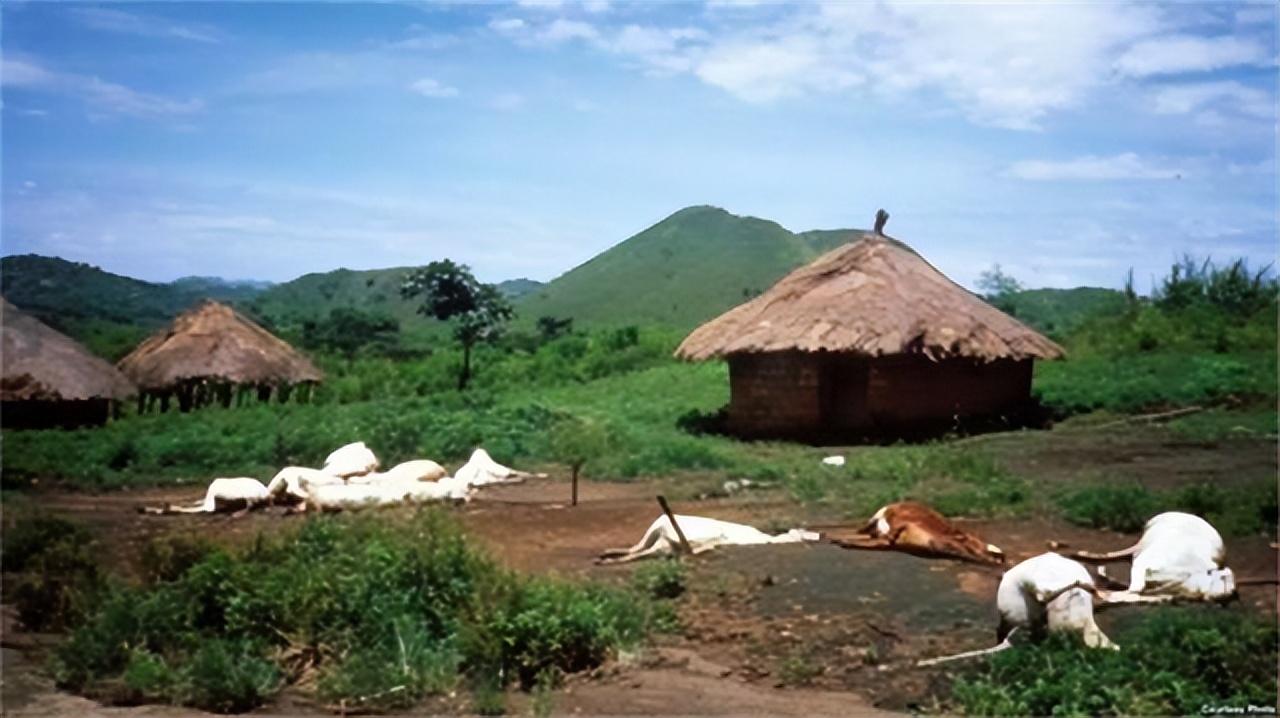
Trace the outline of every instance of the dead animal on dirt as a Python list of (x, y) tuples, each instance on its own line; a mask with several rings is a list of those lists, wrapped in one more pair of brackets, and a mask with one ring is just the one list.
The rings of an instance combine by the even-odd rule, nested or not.
[(375, 483), (397, 483), (411, 481), (421, 481), (428, 482), (437, 481), (447, 476), (446, 470), (439, 464), (433, 461), (423, 459), (409, 461), (398, 464), (384, 472), (372, 472), (359, 476), (352, 476), (346, 482), (352, 484)]
[(477, 448), (466, 463), (455, 472), (454, 477), (463, 481), (472, 486), (479, 486), (503, 483), (515, 483), (530, 478), (545, 478), (546, 474), (540, 473), (536, 474), (513, 469), (498, 463), (482, 448)]
[(170, 504), (163, 507), (144, 507), (140, 509), (143, 513), (160, 515), (169, 514), (243, 512), (266, 504), (269, 500), (268, 488), (255, 478), (239, 477), (241, 478), (217, 478), (210, 483), (203, 501), (189, 506), (181, 506)]
[[(820, 534), (800, 529), (794, 529), (779, 535), (770, 535), (750, 526), (698, 516), (676, 515), (676, 520), (693, 553), (697, 554), (725, 545), (753, 545), (779, 543), (791, 543), (820, 540)], [(596, 562), (604, 564), (622, 563), (675, 552), (680, 545), (680, 539), (665, 513), (656, 519), (648, 528), (640, 541), (632, 547), (620, 549), (612, 549), (602, 552)]]
[[(1231, 598), (1236, 593), (1236, 581), (1230, 568), (1225, 567), (1225, 546), (1219, 533), (1212, 525), (1198, 516), (1179, 512), (1166, 512), (1149, 519), (1139, 542), (1125, 549), (1105, 553), (1077, 552), (1076, 558), (1102, 562), (1125, 559), (1132, 559), (1131, 579), (1127, 590), (1103, 592), (1099, 595), (1107, 604), (1165, 602), (1177, 599), (1204, 600), (1222, 600)], [(1104, 567), (1099, 567), (1099, 575), (1110, 582)]]
[(328, 474), (344, 478), (364, 475), (376, 470), (379, 464), (378, 459), (368, 447), (362, 442), (355, 442), (341, 447), (326, 457), (322, 471)]
[(986, 564), (1002, 564), (1005, 559), (1003, 551), (972, 533), (956, 527), (932, 508), (916, 502), (904, 501), (887, 505), (878, 510), (866, 524), (851, 535), (827, 535), (832, 542), (845, 548), (895, 550), (926, 556), (946, 556)]
[(1118, 649), (1096, 624), (1093, 615), (1093, 596), (1096, 591), (1092, 578), (1086, 568), (1079, 563), (1055, 553), (1048, 552), (1019, 563), (1004, 574), (997, 590), (997, 609), (999, 616), (997, 635), (998, 644), (994, 647), (917, 662), (917, 666), (927, 666), (994, 653), (1011, 647), (1010, 636), (1019, 629), (1026, 629), (1036, 641), (1050, 632), (1067, 632), (1079, 634), (1088, 647)]
[(328, 484), (317, 486), (306, 486), (306, 509), (312, 511), (338, 511), (435, 502), (464, 502), (470, 499), (470, 485), (450, 476), (434, 482), (413, 480), (364, 484)]
[(273, 477), (267, 485), (267, 491), (272, 501), (281, 501), (293, 503), (305, 501), (307, 494), (306, 487), (330, 484), (340, 484), (345, 482), (342, 478), (319, 470), (306, 467), (290, 466), (282, 469)]

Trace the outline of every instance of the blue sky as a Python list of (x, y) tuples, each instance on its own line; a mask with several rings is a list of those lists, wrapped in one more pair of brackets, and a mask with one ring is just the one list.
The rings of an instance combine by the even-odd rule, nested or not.
[(1277, 13), (1275, 4), (834, 4), (567, 2), (503, 4), (3, 3), (2, 252), (56, 255), (154, 281), (198, 274), (283, 281), (307, 272), (420, 264), (445, 256), (470, 264), (483, 280), (553, 277), (686, 205), (708, 204), (777, 221), (794, 230), (868, 225), (879, 206), (892, 212), (889, 229), (963, 284), (996, 261), (1029, 286), (1119, 285), (1132, 266), (1141, 290), (1183, 252), (1267, 264), (1276, 254)]

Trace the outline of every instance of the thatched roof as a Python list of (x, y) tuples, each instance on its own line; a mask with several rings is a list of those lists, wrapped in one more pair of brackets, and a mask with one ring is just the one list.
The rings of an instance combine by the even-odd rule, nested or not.
[(286, 343), (226, 305), (207, 299), (199, 305), (178, 316), (169, 328), (150, 337), (119, 362), (118, 367), (145, 390), (165, 389), (189, 379), (205, 379), (241, 384), (260, 384), (281, 385), (321, 380), (322, 374), (309, 360)]
[(969, 357), (987, 361), (998, 359), (1057, 358), (1065, 354), (1061, 347), (956, 284), (906, 246), (877, 232), (868, 232), (860, 240), (835, 249), (784, 277), (765, 293), (700, 326), (681, 343), (675, 355), (687, 360), (702, 360), (734, 354), (793, 350), (847, 352), (868, 356), (922, 354), (932, 358)]
[(0, 379), (0, 399), (7, 401), (30, 400), (81, 400), (98, 398), (117, 399), (126, 397), (136, 391), (132, 383), (108, 362), (92, 354), (78, 343), (18, 309), (0, 297), (0, 328), (2, 351), (3, 375)]

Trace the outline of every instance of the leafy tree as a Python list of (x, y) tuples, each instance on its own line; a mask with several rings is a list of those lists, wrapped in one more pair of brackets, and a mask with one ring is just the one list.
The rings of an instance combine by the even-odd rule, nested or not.
[(307, 347), (329, 349), (338, 352), (350, 360), (361, 348), (375, 347), (385, 351), (396, 344), (399, 325), (395, 319), (388, 316), (371, 313), (352, 308), (340, 307), (332, 309), (326, 318), (315, 320), (307, 320), (303, 325), (303, 342)]
[(570, 466), (572, 473), (572, 504), (577, 505), (578, 480), (581, 469), (588, 463), (599, 459), (606, 455), (613, 444), (613, 438), (607, 427), (593, 420), (570, 416), (566, 416), (555, 423), (550, 430), (549, 441), (552, 455), (558, 460)]
[(494, 285), (480, 283), (472, 274), (469, 268), (446, 259), (435, 262), (406, 274), (401, 287), (401, 293), (404, 298), (422, 297), (419, 313), (452, 323), (454, 337), (463, 347), (463, 363), (459, 374), (458, 389), (465, 390), (471, 378), (471, 355), (473, 347), (480, 342), (493, 342), (500, 337), (503, 324), (514, 316), (514, 311), (509, 302)]
[(550, 341), (566, 334), (571, 333), (573, 320), (571, 317), (562, 319), (548, 315), (539, 318), (536, 323), (539, 334), (544, 341)]
[(994, 306), (1011, 314), (1015, 314), (1015, 295), (1024, 290), (1022, 284), (1012, 276), (1005, 273), (997, 262), (990, 269), (981, 273), (976, 284), (984, 293), (984, 297)]

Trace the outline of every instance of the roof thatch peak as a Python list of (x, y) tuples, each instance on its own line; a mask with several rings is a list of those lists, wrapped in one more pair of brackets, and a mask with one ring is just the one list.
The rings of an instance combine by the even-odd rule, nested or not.
[(2, 335), (3, 377), (0, 381), (0, 398), (6, 401), (27, 400), (55, 400), (116, 399), (124, 398), (137, 391), (132, 383), (108, 362), (92, 354), (78, 343), (15, 307), (0, 296), (0, 331)]
[(888, 214), (881, 210), (877, 217), (876, 229), (790, 273), (761, 295), (700, 326), (685, 339), (675, 352), (680, 359), (703, 360), (732, 354), (797, 350), (843, 352), (872, 357), (900, 354), (922, 354), (931, 358), (968, 357), (986, 361), (999, 359), (1058, 358), (1065, 354), (1061, 347), (953, 282), (902, 242), (882, 233)]
[(277, 385), (319, 381), (323, 375), (308, 359), (288, 344), (227, 305), (207, 298), (177, 317), (168, 328), (151, 336), (118, 363), (119, 368), (145, 390), (163, 390), (187, 380), (204, 379), (240, 384), (264, 384)]

